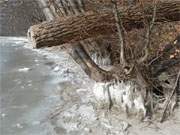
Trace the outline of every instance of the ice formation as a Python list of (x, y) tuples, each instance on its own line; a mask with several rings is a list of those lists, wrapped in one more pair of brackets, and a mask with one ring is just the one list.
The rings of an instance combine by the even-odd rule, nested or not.
[(95, 83), (93, 90), (93, 92), (97, 101), (102, 105), (109, 105), (111, 101), (112, 102), (114, 106), (115, 105), (121, 108), (126, 112), (140, 113), (141, 112), (142, 112), (144, 117), (146, 113), (146, 109), (144, 103), (144, 99), (140, 91), (135, 83), (128, 81), (126, 82), (122, 81), (117, 83), (116, 82), (100, 83)]

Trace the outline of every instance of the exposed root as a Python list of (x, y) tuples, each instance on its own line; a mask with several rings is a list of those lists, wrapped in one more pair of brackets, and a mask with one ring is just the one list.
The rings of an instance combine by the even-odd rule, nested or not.
[[(172, 109), (173, 110), (175, 105), (176, 105), (177, 91), (178, 87), (179, 89), (180, 77), (180, 71), (179, 69), (179, 73), (178, 73), (176, 81), (173, 89), (168, 98), (165, 102), (166, 103), (164, 108), (162, 116), (160, 122), (163, 122), (165, 118), (167, 111), (168, 108), (171, 108), (169, 109), (172, 113)], [(173, 99), (174, 96), (174, 101)]]

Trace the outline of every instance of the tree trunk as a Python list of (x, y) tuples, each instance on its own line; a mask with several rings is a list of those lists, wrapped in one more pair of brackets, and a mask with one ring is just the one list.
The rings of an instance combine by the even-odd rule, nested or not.
[[(107, 81), (110, 79), (112, 79), (110, 72), (104, 70), (98, 67), (91, 58), (86, 50), (83, 46), (87, 47), (87, 43), (81, 42), (80, 42), (73, 45), (70, 44), (66, 46), (66, 49), (68, 53), (76, 62), (76, 63), (80, 65), (83, 70), (89, 77), (97, 82), (100, 82)], [(67, 6), (60, 2), (58, 6), (53, 0), (49, 1), (53, 3), (50, 3), (50, 8), (48, 5), (48, 1), (40, 0), (38, 1), (41, 3), (39, 3), (41, 7), (47, 7), (43, 10), (46, 17), (47, 21), (53, 20), (54, 18), (58, 16), (61, 17), (62, 14), (62, 16), (66, 16), (70, 15), (74, 16), (78, 14), (84, 13), (84, 11), (83, 7), (81, 7), (81, 11), (77, 11), (78, 9), (78, 7), (71, 7), (71, 9), (70, 10)], [(73, 5), (71, 0), (70, 1), (66, 1), (66, 4), (72, 4), (71, 6)], [(75, 1), (80, 3), (83, 1), (81, 0), (77, 1)], [(88, 45), (93, 43), (89, 43), (88, 41)], [(59, 6), (61, 7), (60, 10), (59, 7)], [(61, 11), (57, 11), (58, 9)], [(61, 12), (61, 14), (58, 13)], [(67, 3), (70, 2), (72, 3)]]
[[(37, 48), (51, 46), (55, 46), (60, 45), (66, 43), (72, 43), (89, 38), (96, 37), (102, 35), (109, 35), (113, 33), (116, 33), (116, 29), (114, 16), (113, 13), (109, 12), (99, 14), (97, 13), (89, 13), (84, 15), (80, 15), (75, 17), (70, 17), (63, 20), (59, 20), (44, 22), (40, 24), (30, 27), (28, 34), (29, 39), (32, 41), (34, 47)], [(180, 19), (180, 1), (176, 1), (172, 2), (168, 2), (158, 3), (157, 8), (157, 17), (156, 22), (171, 21), (179, 21)], [(123, 11), (122, 18), (124, 25), (124, 27), (128, 30), (133, 29), (131, 28), (137, 27), (135, 28), (143, 27), (143, 18), (144, 16), (139, 7), (132, 7)], [(145, 10), (145, 16), (147, 19), (151, 19), (152, 15), (153, 9), (152, 5), (146, 5)]]
[[(134, 65), (131, 74), (124, 74), (123, 72), (119, 72), (121, 65), (115, 65), (116, 67), (110, 71), (106, 71), (101, 68), (90, 58), (89, 54), (90, 54), (88, 46), (95, 48), (99, 46), (96, 42), (93, 46), (93, 40), (87, 40), (74, 43), (75, 41), (77, 41), (101, 35), (108, 35), (116, 32), (115, 20), (113, 14), (109, 12), (99, 14), (97, 13), (86, 14), (83, 10), (84, 15), (80, 15), (76, 17), (70, 17), (66, 19), (61, 20), (56, 20), (51, 22), (46, 22), (42, 24), (32, 27), (28, 34), (30, 38), (33, 42), (35, 48), (58, 45), (65, 43), (73, 43), (65, 46), (68, 52), (76, 62), (80, 65), (83, 70), (89, 77), (97, 82), (93, 90), (94, 94), (98, 101), (104, 100), (103, 102), (106, 100), (110, 109), (113, 104), (119, 105), (124, 108), (127, 113), (132, 112), (142, 112), (145, 117), (147, 110), (153, 101), (152, 98), (152, 91), (151, 87), (152, 85), (148, 83), (147, 77), (152, 78), (152, 77), (157, 78), (157, 76), (171, 67), (180, 63), (179, 55), (178, 50), (176, 50), (177, 56), (174, 58), (170, 58), (170, 55), (167, 54), (167, 49), (171, 50), (173, 55), (173, 50), (177, 43), (179, 44), (179, 40), (163, 50), (159, 55), (151, 59), (148, 68), (143, 65)], [(165, 20), (174, 21), (179, 20), (179, 8), (180, 3), (176, 1), (173, 3), (159, 3), (158, 6), (157, 15), (158, 17), (156, 21), (160, 21), (161, 22)], [(134, 7), (123, 11), (123, 15), (124, 27), (130, 29), (136, 27), (143, 27), (143, 15), (140, 10), (136, 7)], [(77, 9), (71, 9), (65, 5), (63, 6), (61, 2), (62, 8), (60, 12), (65, 16), (73, 16), (78, 15)], [(149, 6), (145, 6), (145, 17), (150, 20), (152, 16), (152, 11), (153, 7)], [(108, 36), (107, 40), (109, 39), (114, 40)], [(62, 16), (58, 15), (60, 19), (62, 19)], [(105, 44), (99, 43), (103, 46)], [(79, 1), (84, 1), (82, 0), (76, 0)], [(72, 0), (68, 0), (66, 2), (70, 1)], [(121, 82), (118, 80), (123, 80)]]

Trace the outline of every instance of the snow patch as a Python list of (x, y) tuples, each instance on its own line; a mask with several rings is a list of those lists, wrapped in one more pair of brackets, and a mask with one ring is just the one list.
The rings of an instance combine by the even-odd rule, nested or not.
[(7, 116), (7, 114), (3, 113), (1, 113), (1, 117), (3, 118)]
[(59, 68), (61, 67), (58, 66), (54, 67), (53, 71), (56, 72), (57, 72), (61, 69)]
[(78, 111), (82, 118), (83, 119), (87, 121), (94, 121), (96, 118), (94, 110), (92, 106), (83, 105), (79, 107), (81, 108), (78, 109)]
[(32, 69), (30, 68), (25, 67), (23, 68), (18, 69), (19, 72), (27, 72)]
[(17, 128), (22, 129), (23, 127), (23, 125), (19, 123), (18, 123), (14, 126)]
[(17, 70), (20, 72), (27, 72), (31, 70), (31, 68), (23, 67), (25, 68), (21, 68)]

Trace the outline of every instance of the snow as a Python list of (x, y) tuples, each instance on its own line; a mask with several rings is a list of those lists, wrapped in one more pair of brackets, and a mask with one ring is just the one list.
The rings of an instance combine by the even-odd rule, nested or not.
[(17, 123), (16, 126), (17, 128), (22, 129), (24, 127), (19, 123)]
[(31, 70), (31, 68), (26, 67), (18, 69), (19, 72), (27, 72)]
[(60, 67), (59, 66), (55, 66), (57, 67), (54, 67), (53, 71), (56, 72), (60, 71)]
[(2, 118), (3, 118), (7, 116), (7, 114), (3, 113), (1, 114)]

